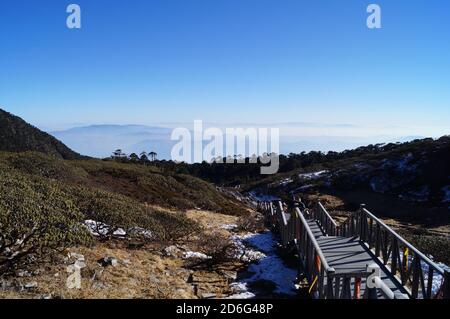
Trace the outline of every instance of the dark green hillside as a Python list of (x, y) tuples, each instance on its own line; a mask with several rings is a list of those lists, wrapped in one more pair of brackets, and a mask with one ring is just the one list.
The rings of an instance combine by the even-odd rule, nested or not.
[(41, 152), (58, 158), (67, 159), (74, 159), (81, 158), (81, 155), (71, 150), (61, 142), (52, 136), (32, 126), (20, 118), (0, 109), (0, 151), (18, 152), (33, 151)]
[(0, 156), (0, 169), (7, 172), (13, 172), (33, 179), (37, 178), (49, 181), (57, 181), (63, 185), (72, 186), (80, 186), (116, 194), (133, 200), (139, 203), (183, 210), (196, 208), (234, 215), (239, 215), (245, 212), (242, 207), (234, 201), (218, 191), (215, 186), (196, 177), (164, 171), (157, 167), (111, 161), (105, 161), (93, 159), (81, 160), (62, 160), (36, 152), (15, 153), (3, 152)]
[[(15, 153), (7, 152), (0, 152), (0, 273), (11, 270), (14, 265), (25, 262), (29, 256), (48, 256), (49, 251), (73, 245), (89, 243), (92, 238), (81, 225), (87, 220), (98, 222), (101, 229), (96, 239), (109, 240), (119, 232), (125, 231), (128, 239), (134, 242), (161, 241), (173, 241), (180, 240), (200, 231), (198, 224), (187, 217), (184, 212), (189, 209), (201, 209), (235, 215), (247, 213), (239, 204), (221, 193), (212, 185), (192, 176), (166, 173), (155, 167), (98, 160), (63, 160), (36, 152)], [(170, 208), (173, 212), (168, 212), (163, 208)]]

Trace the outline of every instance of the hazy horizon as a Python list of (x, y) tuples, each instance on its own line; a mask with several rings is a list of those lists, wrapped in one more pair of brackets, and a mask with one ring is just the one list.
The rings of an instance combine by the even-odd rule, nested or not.
[(178, 0), (135, 1), (132, 6), (122, 1), (76, 1), (81, 8), (81, 29), (67, 29), (67, 4), (48, 0), (33, 2), (20, 0), (0, 2), (0, 70), (0, 107), (49, 132), (96, 124), (135, 124), (168, 127), (188, 126), (198, 119), (217, 127), (276, 127), (290, 140), (321, 136), (358, 139), (366, 141), (382, 136), (393, 139), (415, 136), (439, 137), (450, 133), (450, 42), (446, 41), (450, 27), (450, 2), (441, 0), (408, 2), (380, 0), (382, 29), (370, 29), (366, 26), (368, 1), (295, 0), (201, 1), (189, 2)]
[[(76, 127), (69, 129), (49, 132), (74, 150), (84, 155), (96, 157), (107, 157), (116, 149), (121, 148), (126, 154), (135, 153), (139, 153), (142, 151), (156, 151), (159, 155), (159, 159), (170, 159), (170, 153), (173, 146), (176, 142), (171, 140), (171, 134), (174, 126), (170, 127), (139, 125), (99, 125), (95, 125)], [(324, 152), (333, 151), (341, 151), (371, 144), (398, 142), (405, 142), (419, 138), (432, 137), (428, 136), (407, 135), (403, 136), (391, 136), (382, 134), (373, 136), (323, 135), (289, 135), (289, 131), (280, 129), (280, 153), (284, 154), (314, 151), (320, 151)], [(205, 128), (218, 123), (204, 123)], [(192, 127), (189, 127), (188, 123), (180, 123), (187, 127), (192, 131)]]

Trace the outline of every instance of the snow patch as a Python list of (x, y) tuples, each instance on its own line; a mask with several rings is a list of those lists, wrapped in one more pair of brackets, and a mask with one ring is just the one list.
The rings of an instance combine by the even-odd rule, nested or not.
[(254, 200), (264, 202), (268, 202), (280, 200), (280, 198), (279, 197), (267, 194), (263, 194), (256, 191), (250, 191), (249, 193), (249, 197)]
[(321, 171), (313, 172), (309, 173), (299, 174), (299, 178), (307, 180), (315, 180), (321, 177), (328, 172), (327, 170), (323, 170)]
[[(109, 234), (110, 230), (110, 226), (104, 223), (92, 220), (84, 220), (83, 224), (93, 236), (105, 236)], [(118, 237), (124, 237), (128, 235), (138, 235), (142, 236), (146, 238), (152, 238), (152, 231), (139, 227), (134, 227), (128, 230), (128, 234), (123, 228), (119, 228), (114, 231), (112, 235)]]
[(252, 292), (248, 290), (248, 284), (262, 280), (271, 281), (276, 285), (275, 293), (292, 295), (296, 294), (293, 280), (297, 277), (297, 270), (286, 266), (278, 255), (276, 248), (277, 241), (272, 232), (267, 231), (259, 234), (251, 233), (239, 236), (237, 235), (232, 238), (242, 255), (250, 261), (254, 261), (247, 270), (253, 274), (248, 278), (232, 284), (235, 294), (229, 298), (251, 298), (255, 296)]
[(129, 234), (134, 235), (142, 236), (145, 238), (149, 239), (153, 237), (153, 235), (151, 231), (140, 227), (134, 227), (129, 230)]
[(256, 297), (255, 293), (250, 292), (247, 283), (239, 282), (235, 282), (230, 285), (230, 289), (232, 293), (232, 295), (228, 296), (227, 299), (251, 299)]
[[(432, 281), (432, 294), (434, 295), (438, 293), (443, 283), (443, 276), (439, 274), (434, 273)], [(429, 265), (427, 263), (423, 262), (422, 261), (421, 266), (424, 274), (428, 274), (429, 269)], [(450, 267), (444, 264), (440, 263), (436, 264), (442, 269), (445, 271), (450, 271)], [(425, 275), (425, 285), (428, 285), (428, 277), (429, 276)]]
[[(90, 233), (94, 236), (107, 236), (110, 230), (110, 226), (104, 223), (95, 221), (93, 220), (85, 220), (84, 223)], [(121, 237), (126, 236), (127, 232), (126, 234), (125, 229), (119, 228), (113, 232), (113, 235), (116, 236)]]
[(199, 259), (211, 259), (211, 257), (204, 254), (200, 252), (199, 252), (188, 251), (183, 254), (183, 258), (186, 259), (194, 258)]
[(221, 226), (222, 229), (227, 230), (234, 230), (239, 227), (237, 226), (239, 225), (234, 224), (225, 224)]
[(288, 178), (284, 179), (278, 182), (277, 185), (278, 186), (283, 186), (283, 187), (293, 182), (293, 179), (291, 178)]

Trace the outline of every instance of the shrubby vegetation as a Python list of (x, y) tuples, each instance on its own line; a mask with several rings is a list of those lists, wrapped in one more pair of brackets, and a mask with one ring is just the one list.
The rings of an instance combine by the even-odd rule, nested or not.
[[(94, 238), (102, 240), (109, 240), (124, 232), (124, 237), (132, 241), (143, 243), (150, 241), (174, 242), (199, 234), (201, 230), (199, 225), (185, 216), (183, 210), (198, 208), (235, 214), (242, 213), (242, 208), (217, 191), (215, 187), (195, 177), (167, 172), (157, 167), (92, 159), (68, 161), (33, 152), (19, 153), (0, 153), (0, 273), (7, 271), (50, 255), (67, 247), (92, 243)], [(86, 220), (95, 221), (98, 226), (96, 237), (92, 236), (84, 224)], [(170, 213), (154, 208), (158, 206), (179, 209), (179, 213)]]
[(30, 180), (18, 174), (0, 171), (0, 272), (8, 270), (20, 263), (31, 261), (46, 256), (53, 251), (77, 244), (85, 244), (89, 242), (89, 236), (86, 229), (82, 225), (83, 216), (75, 205), (59, 187), (56, 183), (36, 180)]

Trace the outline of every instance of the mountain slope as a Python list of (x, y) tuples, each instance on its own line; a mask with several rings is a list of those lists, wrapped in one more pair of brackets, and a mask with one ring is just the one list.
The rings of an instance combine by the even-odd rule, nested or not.
[(20, 118), (0, 109), (0, 151), (16, 152), (35, 151), (43, 153), (57, 158), (66, 159), (78, 159), (83, 157), (70, 149), (61, 142), (52, 136), (32, 126)]
[[(430, 138), (400, 144), (372, 145), (341, 153), (327, 154), (316, 154), (292, 155), (285, 161), (292, 162), (291, 166), (301, 166), (278, 176), (273, 176), (254, 184), (253, 187), (258, 186), (268, 185), (277, 192), (292, 193), (306, 191), (305, 185), (309, 189), (320, 187), (334, 190), (355, 191), (365, 190), (373, 193), (396, 197), (406, 202), (423, 203), (438, 206), (448, 207), (449, 201), (447, 191), (450, 185), (450, 167), (448, 163), (450, 159), (450, 136), (445, 136), (435, 140)], [(322, 174), (304, 174), (310, 172), (318, 172)]]

